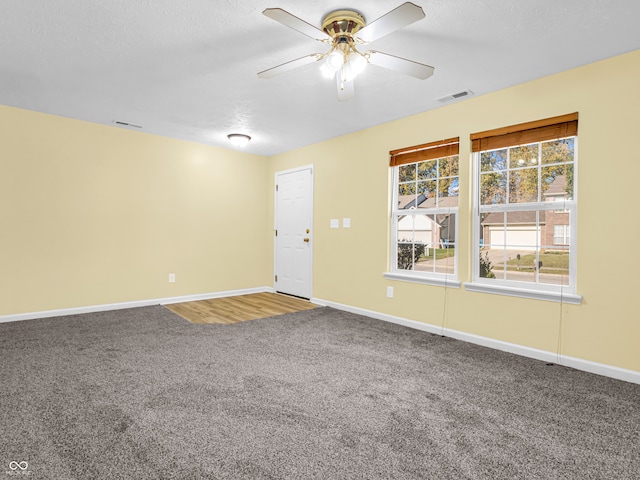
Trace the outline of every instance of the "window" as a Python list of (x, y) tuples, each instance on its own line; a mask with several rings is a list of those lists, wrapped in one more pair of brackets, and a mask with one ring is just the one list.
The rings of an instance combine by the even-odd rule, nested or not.
[(569, 245), (570, 230), (568, 225), (554, 225), (554, 234), (553, 241), (554, 245)]
[(459, 138), (451, 139), (407, 148), (390, 152), (393, 172), (392, 239), (391, 265), (389, 277), (407, 280), (413, 279), (427, 283), (442, 284), (455, 280), (457, 276), (456, 254), (459, 181)]
[[(576, 219), (577, 113), (471, 135), (475, 174), (473, 282), (467, 289), (497, 293), (517, 294), (536, 298), (563, 299), (575, 293), (576, 278), (575, 257)], [(573, 295), (575, 303), (579, 303), (580, 296)]]

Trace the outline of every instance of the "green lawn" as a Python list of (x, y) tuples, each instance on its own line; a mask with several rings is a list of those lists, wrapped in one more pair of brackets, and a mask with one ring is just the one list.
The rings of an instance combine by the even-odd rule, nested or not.
[[(542, 263), (541, 273), (553, 273), (557, 274), (568, 273), (569, 267), (569, 253), (541, 253), (538, 258)], [(536, 258), (536, 254), (526, 254), (521, 256), (519, 262), (516, 257), (507, 261), (507, 271), (532, 271), (535, 264)], [(493, 269), (498, 270), (503, 270), (503, 265), (498, 265), (494, 263)]]
[[(435, 259), (438, 260), (445, 258), (452, 257), (455, 255), (455, 248), (448, 248), (444, 249), (435, 249)], [(420, 262), (427, 261), (433, 259), (433, 249), (429, 252), (431, 256), (423, 256), (417, 261)]]

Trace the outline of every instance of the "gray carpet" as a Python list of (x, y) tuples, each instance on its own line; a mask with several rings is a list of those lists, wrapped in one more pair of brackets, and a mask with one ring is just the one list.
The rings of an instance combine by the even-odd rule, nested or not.
[[(640, 386), (511, 355), (329, 308), (324, 308), (233, 325), (192, 325), (160, 306), (92, 314), (0, 324), (0, 475), (15, 474), (7, 478), (98, 479), (198, 479), (256, 479), (279, 478), (306, 479), (625, 479), (640, 478)], [(10, 470), (9, 462), (28, 462), (27, 470)]]

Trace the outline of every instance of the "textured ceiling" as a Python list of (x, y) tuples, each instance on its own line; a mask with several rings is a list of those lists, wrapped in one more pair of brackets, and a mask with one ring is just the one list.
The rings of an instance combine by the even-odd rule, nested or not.
[(289, 0), (0, 0), (0, 104), (60, 115), (113, 126), (115, 120), (143, 126), (139, 131), (230, 148), (226, 135), (235, 132), (250, 134), (254, 139), (244, 150), (261, 155), (273, 155), (443, 105), (433, 99), (467, 89), (479, 95), (640, 48), (640, 0), (445, 0), (413, 1), (424, 9), (426, 18), (372, 43), (370, 48), (435, 66), (435, 76), (422, 81), (371, 65), (355, 80), (355, 98), (348, 102), (338, 102), (334, 82), (321, 77), (316, 63), (272, 79), (258, 79), (257, 72), (311, 53), (325, 52), (325, 46), (262, 15), (264, 8), (280, 7), (318, 27), (325, 14), (337, 9), (354, 8), (370, 22), (401, 4), (404, 0), (381, 0), (374, 2), (335, 0), (320, 2)]

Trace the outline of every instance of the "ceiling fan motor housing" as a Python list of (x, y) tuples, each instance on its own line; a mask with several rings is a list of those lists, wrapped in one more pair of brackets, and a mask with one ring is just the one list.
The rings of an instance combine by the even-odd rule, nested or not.
[(346, 41), (350, 43), (353, 42), (353, 36), (361, 29), (365, 26), (365, 20), (363, 16), (356, 12), (351, 10), (340, 10), (329, 13), (323, 20), (322, 25), (323, 31), (329, 35), (336, 41)]

